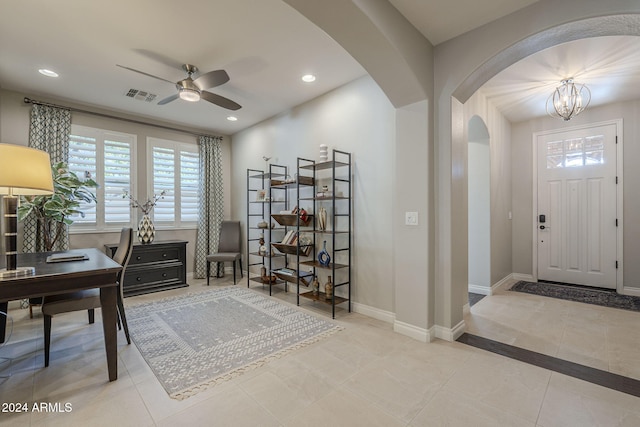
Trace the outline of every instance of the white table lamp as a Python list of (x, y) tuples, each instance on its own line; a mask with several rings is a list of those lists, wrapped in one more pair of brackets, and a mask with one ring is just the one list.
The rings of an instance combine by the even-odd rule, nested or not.
[(0, 269), (0, 278), (11, 277), (32, 274), (33, 270), (29, 267), (17, 268), (17, 212), (20, 195), (45, 195), (53, 193), (53, 183), (51, 171), (51, 164), (49, 154), (43, 151), (19, 145), (0, 143), (0, 195), (2, 195), (4, 212), (4, 229), (6, 260), (6, 269)]

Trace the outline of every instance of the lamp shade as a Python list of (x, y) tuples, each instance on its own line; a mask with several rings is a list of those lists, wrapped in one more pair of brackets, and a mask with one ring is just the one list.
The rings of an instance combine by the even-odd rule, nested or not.
[(20, 145), (0, 143), (0, 195), (44, 195), (53, 193), (53, 183), (51, 171), (51, 164), (49, 154), (43, 151)]

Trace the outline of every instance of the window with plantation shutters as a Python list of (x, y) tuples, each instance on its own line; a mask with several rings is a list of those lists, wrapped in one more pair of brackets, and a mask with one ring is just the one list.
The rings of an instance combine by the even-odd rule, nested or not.
[(115, 230), (132, 223), (131, 210), (128, 201), (122, 197), (124, 190), (135, 191), (134, 179), (131, 170), (135, 162), (135, 148), (136, 136), (128, 134), (76, 125), (72, 125), (70, 140), (69, 169), (81, 178), (91, 176), (100, 186), (94, 190), (98, 203), (82, 203), (80, 209), (84, 213), (84, 217), (78, 215), (73, 217), (72, 230)]
[(160, 227), (188, 227), (197, 225), (198, 215), (199, 154), (197, 145), (148, 137), (148, 147), (151, 164), (149, 180), (153, 194), (158, 195), (165, 191), (165, 196), (158, 201), (152, 212), (154, 223)]

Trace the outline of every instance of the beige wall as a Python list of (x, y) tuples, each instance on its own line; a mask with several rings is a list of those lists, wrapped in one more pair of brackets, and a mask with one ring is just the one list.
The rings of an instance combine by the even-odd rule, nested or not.
[(265, 166), (262, 156), (272, 157), (270, 162), (288, 166), (294, 174), (297, 156), (318, 160), (318, 145), (325, 143), (331, 148), (353, 153), (353, 252), (352, 293), (354, 302), (386, 312), (392, 312), (394, 308), (394, 275), (392, 222), (395, 154), (394, 149), (394, 117), (395, 111), (388, 100), (372, 79), (364, 77), (281, 115), (249, 128), (234, 135), (232, 145), (232, 217), (246, 225), (246, 169), (250, 168), (262, 170)]
[(533, 185), (532, 134), (536, 132), (560, 129), (589, 123), (623, 119), (623, 173), (624, 197), (623, 223), (624, 256), (622, 266), (625, 287), (640, 288), (640, 224), (637, 220), (640, 216), (640, 169), (635, 162), (640, 160), (640, 146), (637, 142), (640, 138), (640, 124), (637, 119), (640, 114), (640, 100), (628, 102), (617, 103), (599, 107), (590, 107), (581, 114), (567, 123), (550, 117), (545, 117), (512, 125), (512, 138), (513, 142), (512, 163), (513, 187), (512, 195), (514, 212), (513, 231), (513, 273), (533, 274), (532, 258), (533, 246)]
[[(490, 269), (489, 287), (495, 285), (512, 273), (512, 221), (508, 218), (511, 211), (512, 185), (512, 171), (509, 160), (511, 156), (511, 124), (480, 92), (476, 92), (464, 105), (465, 132), (468, 132), (469, 122), (474, 115), (481, 119), (487, 128), (489, 136), (490, 158)], [(465, 148), (469, 144), (462, 144)]]
[[(101, 117), (85, 113), (72, 112), (72, 123), (97, 128), (133, 134), (137, 136), (137, 165), (136, 169), (137, 185), (136, 194), (139, 200), (148, 197), (146, 170), (146, 137), (162, 138), (193, 144), (197, 144), (196, 137), (182, 132), (165, 130), (156, 127), (131, 123), (119, 120)], [(68, 103), (60, 100), (42, 98), (29, 94), (0, 90), (0, 141), (10, 143), (27, 145), (28, 139), (31, 105), (22, 102), (25, 96), (52, 103), (113, 115), (117, 115), (116, 113)], [(187, 240), (187, 272), (192, 272), (194, 268), (194, 256), (196, 229), (165, 230), (157, 229), (156, 240)], [(98, 233), (75, 233), (71, 232), (70, 243), (72, 248), (91, 247), (103, 248), (104, 244), (116, 243), (118, 239), (117, 233), (108, 232)], [(230, 138), (225, 136), (222, 145), (225, 218), (231, 218), (231, 200), (230, 163), (231, 159)], [(128, 118), (151, 123), (148, 119), (129, 116), (123, 116)], [(200, 130), (184, 128), (185, 130), (195, 132), (212, 133)], [(154, 122), (168, 126), (175, 127), (166, 123)]]

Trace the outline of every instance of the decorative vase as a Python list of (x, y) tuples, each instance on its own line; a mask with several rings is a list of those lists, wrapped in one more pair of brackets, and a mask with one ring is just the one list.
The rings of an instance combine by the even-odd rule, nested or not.
[(317, 257), (318, 261), (321, 265), (325, 267), (329, 266), (331, 259), (330, 255), (326, 249), (326, 239), (323, 243), (323, 247), (321, 251), (319, 251)]
[(325, 208), (321, 207), (319, 211), (318, 218), (318, 226), (319, 230), (324, 231), (326, 230), (327, 226), (327, 212)]
[(148, 244), (154, 241), (155, 234), (155, 230), (154, 225), (149, 216), (145, 214), (140, 221), (138, 227), (137, 236), (140, 243), (144, 244)]
[(325, 297), (327, 300), (332, 299), (333, 295), (333, 284), (331, 280), (331, 276), (328, 276), (328, 280), (326, 284), (325, 285)]
[(315, 297), (316, 296), (319, 294), (319, 282), (316, 275), (314, 278), (312, 282), (312, 289), (313, 289), (312, 293)]

